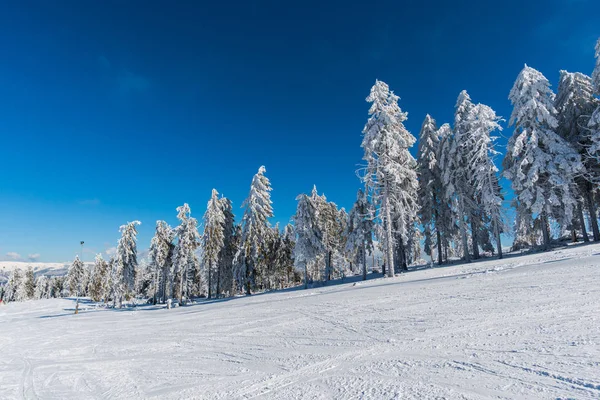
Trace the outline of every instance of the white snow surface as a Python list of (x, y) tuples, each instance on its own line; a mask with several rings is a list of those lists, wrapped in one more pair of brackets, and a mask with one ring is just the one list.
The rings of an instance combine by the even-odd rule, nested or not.
[(586, 245), (545, 253), (409, 272), (395, 278), (376, 279), (306, 290), (292, 290), (204, 303), (169, 310), (151, 306), (120, 310), (103, 309), (87, 302), (79, 315), (73, 315), (74, 301), (70, 299), (38, 300), (0, 306), (0, 399), (244, 399), (249, 398), (334, 399), (478, 399), (517, 398), (521, 399), (600, 398), (600, 245)]

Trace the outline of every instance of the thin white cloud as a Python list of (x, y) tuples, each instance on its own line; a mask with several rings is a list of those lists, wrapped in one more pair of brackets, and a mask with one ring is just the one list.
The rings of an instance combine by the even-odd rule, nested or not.
[(41, 255), (38, 253), (28, 254), (28, 260), (31, 261), (37, 261), (40, 257)]
[(17, 260), (21, 259), (21, 255), (19, 253), (13, 252), (7, 252), (6, 255), (9, 258), (13, 260)]
[(116, 254), (116, 247), (113, 247), (106, 249), (105, 252), (107, 256), (111, 256), (115, 254)]

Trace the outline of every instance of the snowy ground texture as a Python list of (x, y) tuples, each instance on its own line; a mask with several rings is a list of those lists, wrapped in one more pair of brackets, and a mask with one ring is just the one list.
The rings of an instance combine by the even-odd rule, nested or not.
[(204, 399), (269, 398), (300, 399), (411, 398), (462, 399), (513, 398), (525, 399), (600, 398), (600, 245), (588, 245), (547, 253), (409, 272), (399, 277), (306, 290), (287, 291), (192, 306), (170, 310), (147, 307), (122, 311), (98, 309), (86, 305), (82, 314), (72, 315), (74, 303), (66, 298), (10, 304), (0, 307), (0, 399), (59, 399), (146, 399)]

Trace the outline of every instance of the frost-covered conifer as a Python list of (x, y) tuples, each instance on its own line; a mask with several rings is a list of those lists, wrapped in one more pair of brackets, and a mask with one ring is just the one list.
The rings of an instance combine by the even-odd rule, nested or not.
[(596, 188), (596, 184), (600, 181), (600, 159), (590, 155), (594, 143), (588, 127), (593, 112), (600, 105), (600, 101), (594, 97), (591, 78), (579, 72), (572, 73), (562, 70), (560, 74), (560, 80), (555, 101), (555, 106), (558, 112), (558, 122), (557, 133), (575, 149), (581, 157), (586, 171), (575, 178), (580, 196), (577, 215), (585, 241), (589, 241), (585, 227), (585, 222), (581, 203), (585, 203), (588, 212), (592, 217), (590, 219), (595, 242), (600, 240), (600, 233), (597, 220), (595, 203), (593, 197), (593, 193)]
[(111, 280), (113, 299), (115, 306), (118, 302), (120, 308), (124, 297), (131, 297), (135, 293), (136, 271), (138, 266), (137, 253), (137, 230), (136, 226), (142, 223), (138, 221), (129, 222), (125, 225), (120, 226), (121, 238), (119, 239), (112, 269)]
[[(198, 232), (197, 220), (191, 216), (191, 209), (186, 202), (184, 205), (177, 208), (180, 224), (175, 230), (177, 241), (174, 250), (173, 267), (177, 282), (178, 294), (180, 305), (184, 305), (184, 295), (187, 299), (189, 290), (188, 280), (194, 281), (193, 273), (199, 270), (199, 261), (196, 255), (196, 251), (200, 245), (200, 236)], [(192, 275), (189, 279), (187, 275)]]
[(318, 255), (324, 251), (324, 246), (322, 240), (322, 233), (320, 229), (320, 224), (318, 223), (316, 207), (310, 197), (305, 194), (301, 194), (296, 199), (298, 202), (296, 213), (293, 218), (295, 226), (296, 240), (294, 251), (294, 262), (296, 266), (304, 275), (304, 284), (306, 289), (308, 286), (308, 264), (315, 261)]
[(512, 183), (512, 187), (522, 207), (537, 218), (543, 234), (543, 243), (547, 249), (550, 245), (549, 218), (553, 218), (563, 225), (571, 221), (576, 203), (574, 188), (574, 179), (583, 169), (579, 156), (570, 145), (554, 132), (558, 125), (554, 103), (554, 95), (546, 78), (538, 71), (526, 65), (518, 77), (509, 95), (514, 108), (509, 122), (516, 127), (507, 145), (507, 151), (504, 161), (504, 174)]
[(227, 198), (223, 197), (219, 200), (222, 211), (224, 217), (223, 228), (224, 237), (222, 242), (224, 243), (218, 258), (219, 259), (217, 279), (217, 289), (216, 294), (218, 298), (223, 293), (230, 296), (233, 295), (233, 262), (238, 244), (236, 234), (235, 218), (233, 213), (232, 202)]
[[(505, 224), (502, 212), (502, 203), (503, 199), (498, 176), (498, 169), (495, 164), (494, 157), (500, 153), (495, 150), (494, 143), (497, 137), (491, 135), (492, 132), (503, 130), (499, 123), (500, 119), (490, 107), (482, 104), (478, 104), (470, 110), (470, 128), (467, 152), (469, 182), (476, 194), (476, 200), (480, 213), (484, 216), (484, 220), (490, 220), (493, 236), (495, 240), (499, 258), (502, 258), (502, 250), (500, 234), (506, 230)], [(479, 244), (484, 245), (489, 237), (484, 225), (482, 224), (478, 235), (480, 239)]]
[[(208, 202), (206, 211), (203, 218), (204, 224), (204, 231), (202, 237), (202, 250), (203, 260), (207, 273), (208, 298), (212, 298), (214, 281), (219, 282), (219, 258), (224, 245), (224, 231), (225, 217), (223, 213), (222, 205), (219, 199), (217, 190), (213, 188), (211, 198)], [(218, 294), (219, 289), (217, 289), (217, 298)], [(220, 285), (217, 282), (217, 287)]]
[(362, 275), (364, 281), (367, 277), (367, 253), (370, 255), (373, 251), (373, 240), (372, 240), (374, 228), (374, 211), (372, 206), (368, 200), (366, 193), (359, 189), (356, 200), (349, 214), (347, 230), (347, 239), (346, 248), (354, 254), (354, 258), (358, 264), (362, 265)]
[(107, 298), (109, 288), (110, 268), (108, 262), (104, 260), (101, 254), (97, 254), (95, 258), (95, 262), (93, 272), (90, 288), (90, 297), (95, 301), (99, 301), (106, 300)]
[(370, 103), (369, 118), (363, 130), (363, 140), (361, 146), (364, 151), (363, 159), (368, 163), (364, 179), (369, 191), (375, 197), (378, 208), (378, 215), (383, 227), (382, 241), (386, 263), (388, 276), (394, 276), (393, 258), (394, 246), (393, 222), (399, 223), (398, 229), (402, 238), (408, 234), (408, 222), (416, 211), (416, 192), (418, 184), (416, 174), (416, 162), (408, 150), (415, 142), (415, 138), (406, 129), (403, 124), (407, 117), (407, 113), (403, 112), (398, 105), (399, 97), (389, 90), (389, 86), (381, 81), (376, 81), (366, 101)]
[(265, 266), (261, 261), (264, 257), (265, 245), (265, 239), (270, 232), (269, 222), (269, 218), (273, 217), (272, 203), (270, 197), (271, 187), (269, 179), (264, 175), (267, 170), (262, 165), (254, 176), (252, 181), (249, 195), (242, 205), (245, 209), (244, 215), (242, 221), (242, 229), (239, 248), (238, 249), (235, 258), (236, 271), (235, 276), (239, 286), (244, 289), (247, 295), (250, 295), (252, 287), (256, 284), (256, 275), (261, 276)]
[(165, 221), (159, 220), (156, 224), (155, 234), (151, 240), (149, 252), (150, 265), (153, 275), (155, 296), (153, 301), (156, 305), (157, 296), (161, 296), (163, 304), (168, 300), (170, 284), (172, 279), (172, 262), (174, 247), (173, 241), (174, 235), (174, 231)]
[(84, 264), (77, 255), (75, 259), (71, 265), (68, 270), (67, 277), (67, 284), (70, 295), (80, 296), (82, 291), (82, 286), (84, 282), (85, 276), (85, 270)]
[(35, 287), (34, 294), (33, 298), (37, 300), (42, 299), (48, 298), (49, 297), (47, 289), (48, 289), (48, 279), (45, 275), (41, 275), (36, 278), (35, 283)]
[(33, 269), (30, 265), (26, 270), (25, 275), (24, 285), (25, 287), (25, 292), (27, 299), (32, 299), (34, 298), (35, 288), (35, 279)]

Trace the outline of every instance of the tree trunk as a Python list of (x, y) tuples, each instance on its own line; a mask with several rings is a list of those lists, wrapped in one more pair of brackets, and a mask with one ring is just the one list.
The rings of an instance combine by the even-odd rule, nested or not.
[(462, 194), (459, 199), (459, 205), (458, 209), (461, 238), (463, 249), (463, 257), (466, 262), (471, 262), (470, 257), (468, 245), (467, 234), (467, 230), (464, 212), (464, 207)]
[(478, 229), (479, 225), (478, 223), (477, 216), (472, 213), (471, 213), (470, 217), (471, 221), (472, 240), (473, 254), (473, 259), (479, 259), (480, 257), (479, 253), (478, 240)]
[(221, 267), (220, 269), (219, 263), (217, 263), (216, 280), (217, 278), (216, 285), (216, 292), (215, 294), (217, 299), (219, 298), (220, 294), (220, 275)]
[(383, 204), (385, 219), (384, 223), (385, 223), (386, 240), (384, 244), (386, 248), (385, 249), (387, 272), (388, 277), (394, 277), (393, 250), (393, 239), (392, 232), (391, 215), (389, 203), (389, 190), (386, 183), (385, 190), (383, 200)]
[(583, 239), (585, 243), (589, 242), (589, 238), (585, 222), (585, 218), (583, 213), (583, 209), (582, 202), (578, 200), (577, 207), (577, 211), (581, 227)]
[(212, 296), (212, 270), (213, 268), (211, 264), (209, 263), (208, 267), (207, 280), (207, 297), (209, 300)]
[(246, 277), (245, 281), (246, 291), (246, 295), (251, 295), (251, 281), (250, 283), (251, 275), (251, 264), (250, 266), (247, 262), (246, 267)]
[(541, 221), (541, 226), (543, 237), (543, 243), (544, 241), (543, 249), (545, 250), (549, 250), (550, 248), (550, 238), (547, 214), (545, 210), (541, 213), (540, 217)]
[(307, 263), (305, 260), (304, 263), (304, 288), (307, 289), (308, 287), (307, 267)]
[(443, 261), (442, 260), (442, 250), (441, 235), (440, 231), (436, 229), (437, 244), (438, 258), (438, 265), (441, 265)]
[(362, 253), (363, 265), (362, 275), (363, 275), (362, 279), (365, 280), (367, 279), (367, 266), (366, 259), (367, 261), (366, 254), (366, 245), (363, 239), (362, 246), (362, 250), (361, 248)]
[(497, 222), (496, 221), (493, 223), (494, 227), (494, 234), (496, 238), (496, 243), (498, 255), (498, 258), (501, 259), (503, 258), (502, 246), (501, 243), (500, 230)]
[(586, 192), (586, 203), (590, 220), (590, 222), (593, 232), (593, 241), (600, 241), (600, 231), (598, 226), (598, 222), (596, 210), (591, 186), (588, 182), (588, 186)]

